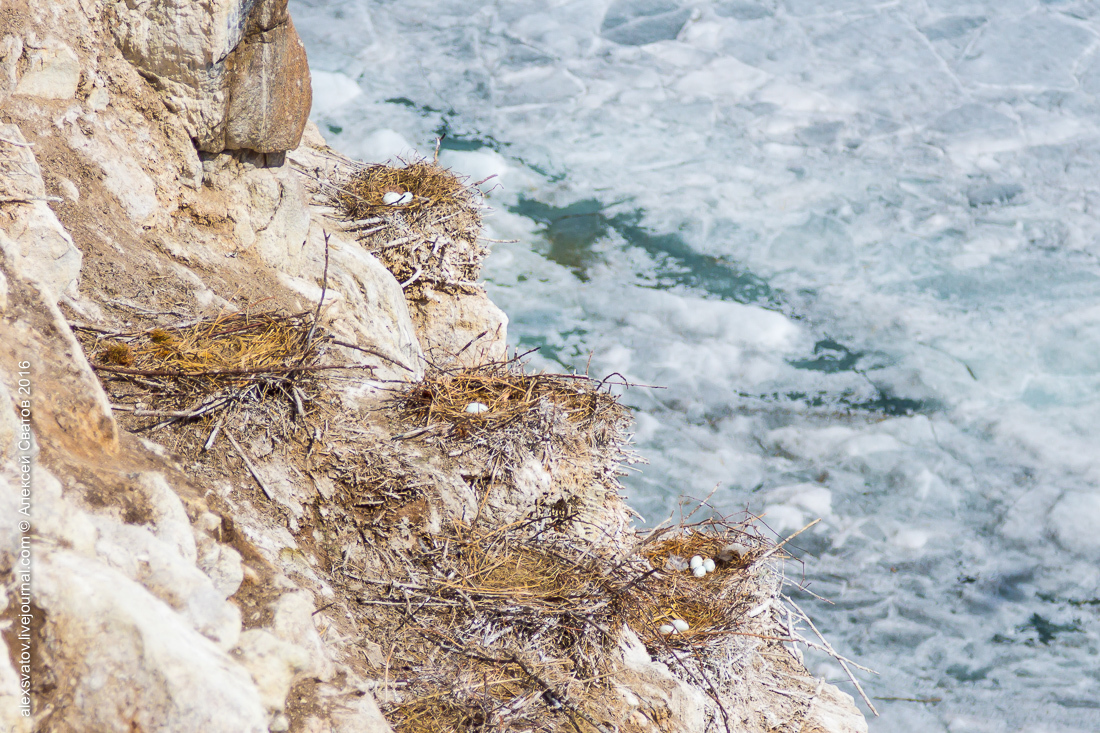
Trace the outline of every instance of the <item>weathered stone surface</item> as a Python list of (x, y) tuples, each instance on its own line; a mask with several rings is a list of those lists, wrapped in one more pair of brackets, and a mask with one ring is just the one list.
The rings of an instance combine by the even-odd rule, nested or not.
[(36, 603), (42, 608), (45, 621), (38, 646), (43, 668), (58, 670), (53, 698), (60, 703), (50, 717), (50, 730), (130, 733), (134, 730), (188, 732), (260, 733), (267, 730), (267, 719), (252, 679), (230, 657), (190, 627), (180, 616), (134, 581), (92, 559), (63, 551), (41, 549), (35, 566)]
[[(347, 304), (342, 310), (331, 313), (334, 326), (351, 333), (355, 344), (380, 352), (384, 359), (361, 353), (356, 356), (364, 362), (377, 364), (374, 375), (380, 378), (416, 379), (423, 374), (423, 356), (401, 288), (392, 275), (377, 260), (356, 243), (333, 234), (330, 238), (330, 260), (329, 285), (343, 293)], [(323, 249), (324, 236), (319, 226), (310, 231), (316, 247)]]
[(243, 38), (253, 0), (150, 0), (138, 2), (117, 3), (113, 9), (117, 21), (112, 27), (124, 55), (144, 71), (198, 88), (204, 87), (224, 74), (222, 63)]
[(801, 733), (867, 733), (868, 727), (867, 721), (857, 708), (852, 696), (831, 685), (822, 685), (817, 692), (810, 710), (806, 716)]
[(285, 23), (247, 37), (233, 53), (228, 85), (228, 105), (224, 147), (230, 149), (250, 149), (259, 152), (279, 152), (296, 148), (299, 142), (312, 104), (311, 84), (305, 49), (289, 17)]
[(153, 0), (143, 3), (116, 4), (118, 22), (114, 32), (126, 58), (155, 80), (171, 109), (179, 114), (200, 151), (217, 152), (226, 149), (249, 149), (261, 152), (281, 152), (297, 147), (311, 104), (311, 88), (305, 50), (288, 16), (285, 0), (207, 0), (195, 3), (182, 0)]
[(13, 92), (18, 83), (18, 65), (22, 56), (23, 48), (22, 38), (14, 34), (7, 34), (0, 41), (0, 104), (4, 103)]
[(433, 362), (440, 365), (455, 363), (471, 366), (506, 359), (508, 317), (488, 297), (484, 291), (456, 294), (425, 290), (425, 300), (413, 303), (413, 316), (423, 348)]
[(135, 223), (142, 225), (157, 213), (160, 207), (156, 194), (156, 186), (152, 178), (142, 169), (140, 161), (130, 156), (119, 156), (116, 151), (127, 142), (121, 131), (112, 131), (105, 135), (86, 136), (77, 128), (73, 128), (69, 140), (70, 147), (84, 155), (101, 171), (103, 184), (117, 199), (127, 214)]
[(33, 274), (51, 293), (55, 302), (60, 295), (75, 284), (79, 278), (82, 256), (45, 201), (45, 188), (39, 167), (31, 148), (15, 124), (2, 124), (0, 131), (0, 197), (25, 200), (21, 203), (13, 201), (4, 208), (9, 218), (0, 230), (0, 247), (17, 271)]
[[(4, 730), (13, 733), (30, 733), (32, 726), (31, 718), (22, 716), (20, 710), (23, 695), (20, 684), (20, 678), (11, 660), (18, 658), (20, 652), (17, 646), (20, 642), (16, 640), (13, 645), (14, 649), (8, 649), (4, 640), (0, 637), (0, 724), (4, 724)], [(15, 603), (15, 599), (0, 591), (0, 612), (7, 613), (8, 606)]]
[(31, 96), (47, 99), (70, 99), (74, 97), (80, 80), (80, 65), (78, 57), (70, 47), (59, 41), (50, 39), (39, 48), (30, 49), (25, 53), (28, 65), (14, 91), (14, 95)]
[(243, 632), (235, 655), (251, 674), (259, 691), (260, 699), (268, 713), (283, 711), (287, 695), (295, 681), (310, 669), (310, 659), (307, 651), (298, 645), (283, 640), (269, 632), (259, 628)]

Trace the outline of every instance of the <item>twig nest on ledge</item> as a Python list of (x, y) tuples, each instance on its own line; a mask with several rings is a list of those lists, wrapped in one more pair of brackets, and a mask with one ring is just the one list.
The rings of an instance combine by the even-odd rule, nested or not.
[(489, 251), (478, 241), (481, 234), (482, 193), (478, 188), (432, 160), (418, 159), (407, 161), (398, 159), (395, 164), (355, 165), (335, 181), (321, 183), (321, 190), (345, 224), (345, 231), (353, 232), (358, 241), (382, 263), (406, 289), (406, 298), (421, 299), (424, 288), (460, 290), (476, 284), (482, 260)]

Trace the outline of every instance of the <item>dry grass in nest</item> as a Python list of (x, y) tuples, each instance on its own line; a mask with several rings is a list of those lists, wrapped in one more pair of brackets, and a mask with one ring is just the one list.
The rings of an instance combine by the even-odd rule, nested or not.
[[(342, 182), (340, 189), (333, 192), (332, 197), (346, 219), (355, 220), (401, 212), (413, 225), (432, 226), (442, 216), (467, 211), (470, 218), (460, 223), (463, 229), (479, 229), (481, 222), (476, 201), (480, 194), (465, 185), (465, 179), (427, 159), (409, 162), (398, 160), (402, 165), (372, 164), (363, 166)], [(383, 202), (384, 195), (391, 192), (402, 194), (408, 192), (414, 195), (407, 204), (388, 205)]]
[[(399, 165), (375, 164), (357, 166), (337, 184), (322, 184), (322, 190), (345, 224), (345, 231), (350, 232), (385, 265), (404, 287), (408, 296), (415, 297), (422, 287), (429, 285), (439, 289), (472, 286), (477, 279), (481, 262), (488, 251), (477, 242), (481, 232), (482, 193), (474, 185), (467, 185), (465, 179), (429, 160), (399, 161)], [(389, 205), (382, 200), (388, 192), (413, 194), (409, 203)]]
[[(412, 554), (389, 565), (408, 572), (370, 582), (353, 570), (345, 571), (366, 611), (371, 638), (383, 647), (403, 650), (400, 687), (379, 702), (396, 731), (413, 733), (480, 729), (498, 731), (593, 731), (610, 692), (605, 681), (616, 673), (615, 655), (607, 653), (620, 642), (620, 629), (627, 624), (658, 656), (673, 647), (704, 655), (724, 638), (745, 632), (747, 611), (760, 600), (760, 587), (749, 567), (775, 545), (764, 539), (749, 522), (714, 520), (661, 532), (640, 543), (628, 558), (610, 556), (598, 546), (557, 531), (553, 519), (541, 517), (492, 529), (452, 522), (439, 535), (421, 535)], [(749, 551), (719, 566), (703, 580), (673, 568), (694, 554), (718, 555), (734, 541)], [(674, 618), (685, 620), (692, 626), (687, 633), (664, 636), (656, 628)]]
[(240, 384), (248, 382), (255, 373), (293, 366), (311, 364), (317, 355), (318, 340), (308, 341), (312, 320), (308, 314), (286, 315), (270, 312), (251, 314), (246, 312), (225, 315), (186, 326), (173, 328), (155, 328), (132, 337), (127, 342), (111, 341), (94, 353), (93, 357), (99, 364), (129, 366), (136, 370), (173, 372), (189, 376), (178, 377), (195, 385)]
[(296, 414), (302, 414), (316, 389), (321, 371), (338, 368), (318, 365), (326, 334), (316, 326), (314, 313), (287, 314), (274, 311), (223, 314), (218, 317), (140, 331), (104, 333), (90, 328), (76, 329), (93, 367), (114, 394), (115, 408), (139, 417), (161, 418), (148, 427), (158, 428), (171, 424), (207, 418), (244, 403), (263, 403), (273, 399), (289, 402)]
[[(648, 541), (641, 547), (641, 554), (656, 571), (644, 585), (630, 614), (630, 623), (649, 646), (699, 647), (707, 645), (721, 636), (737, 632), (746, 620), (746, 615), (757, 601), (758, 582), (746, 570), (762, 555), (775, 545), (759, 534), (750, 517), (740, 522), (731, 523), (723, 519), (709, 520)], [(715, 560), (715, 570), (700, 578), (694, 576), (688, 564), (691, 558), (697, 555)], [(678, 619), (689, 624), (688, 631), (665, 636), (657, 629)]]
[(527, 455), (539, 451), (545, 460), (553, 460), (555, 453), (567, 453), (590, 449), (617, 449), (625, 440), (623, 432), (629, 423), (629, 412), (605, 388), (605, 384), (582, 375), (528, 374), (518, 359), (479, 366), (430, 370), (424, 379), (398, 394), (393, 401), (398, 415), (411, 425), (445, 431), (450, 439), (487, 447), (491, 460), (504, 459), (510, 470)]
[[(590, 730), (606, 690), (603, 681), (608, 663), (607, 647), (616, 643), (622, 616), (615, 594), (637, 575), (638, 567), (618, 564), (552, 530), (550, 520), (532, 520), (491, 530), (453, 523), (439, 535), (419, 537), (419, 549), (400, 565), (410, 569), (407, 581), (364, 583), (358, 590), (361, 604), (371, 607), (369, 618), (375, 643), (403, 649), (404, 684), (393, 698), (380, 698), (381, 707), (396, 731), (456, 731), (473, 729), (551, 731)], [(426, 715), (432, 708), (442, 715)], [(352, 570), (347, 576), (360, 580)]]

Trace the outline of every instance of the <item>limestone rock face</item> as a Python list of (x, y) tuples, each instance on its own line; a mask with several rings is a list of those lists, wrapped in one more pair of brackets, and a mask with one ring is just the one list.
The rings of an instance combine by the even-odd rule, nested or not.
[(287, 151), (298, 145), (312, 101), (309, 73), (304, 48), (286, 11), (287, 0), (150, 0), (116, 4), (115, 35), (125, 56), (158, 84), (170, 108), (179, 114), (200, 151), (217, 152), (227, 149), (248, 149), (265, 153)]
[(484, 291), (458, 294), (426, 290), (423, 301), (413, 304), (413, 317), (418, 326), (423, 347), (434, 363), (441, 365), (451, 363), (472, 366), (506, 359), (506, 334), (508, 318), (488, 297)]
[(27, 52), (28, 68), (23, 74), (15, 90), (15, 95), (33, 96), (48, 99), (70, 99), (75, 96), (80, 79), (80, 70), (79, 61), (73, 50), (62, 42), (52, 39), (39, 48), (31, 49)]
[(142, 586), (88, 558), (62, 551), (43, 553), (35, 566), (36, 598), (46, 616), (40, 646), (46, 656), (45, 663), (66, 672), (56, 678), (55, 700), (67, 702), (70, 709), (60, 713), (59, 730), (128, 731), (132, 730), (219, 731), (226, 733), (261, 733), (267, 730), (267, 719), (251, 677), (227, 655), (185, 623), (169, 607), (150, 598)]
[(0, 233), (0, 247), (18, 271), (31, 273), (50, 290), (55, 303), (60, 295), (76, 283), (80, 270), (82, 255), (44, 200), (46, 193), (39, 166), (32, 151), (16, 125), (0, 124), (0, 190), (0, 196), (15, 199), (4, 208), (11, 220)]

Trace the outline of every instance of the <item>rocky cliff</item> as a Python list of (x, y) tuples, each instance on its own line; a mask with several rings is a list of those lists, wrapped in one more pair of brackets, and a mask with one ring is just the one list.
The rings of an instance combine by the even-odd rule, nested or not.
[[(147, 731), (630, 730), (861, 731), (867, 727), (848, 695), (810, 676), (784, 644), (796, 631), (780, 598), (774, 552), (748, 525), (721, 524), (639, 538), (617, 491), (617, 468), (627, 460), (624, 410), (594, 380), (527, 374), (505, 354), (506, 319), (478, 286), (480, 193), (462, 183), (448, 198), (411, 184), (358, 194), (364, 211), (347, 206), (347, 193), (371, 171), (329, 149), (307, 120), (311, 93), (305, 54), (282, 0), (6, 0), (0, 6), (0, 559), (4, 655), (0, 660), (0, 728), (6, 731)], [(687, 586), (679, 555), (710, 545), (720, 564), (709, 585)], [(692, 609), (715, 637), (662, 636), (657, 621)], [(391, 213), (374, 194), (417, 195)]]

